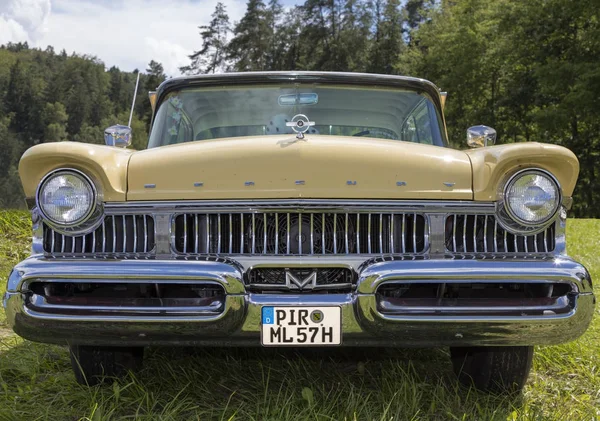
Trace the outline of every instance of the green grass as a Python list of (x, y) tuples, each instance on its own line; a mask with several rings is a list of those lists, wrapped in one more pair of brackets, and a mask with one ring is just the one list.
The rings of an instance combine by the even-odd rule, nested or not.
[[(446, 351), (442, 349), (384, 351), (375, 349), (358, 352), (313, 352), (301, 354), (261, 349), (222, 350), (152, 348), (147, 351), (144, 370), (137, 376), (90, 388), (77, 385), (72, 375), (66, 348), (25, 341), (9, 333), (0, 309), (0, 420), (113, 420), (117, 419), (166, 420), (420, 420), (440, 419), (459, 420), (583, 420), (600, 419), (600, 317), (596, 316), (590, 330), (577, 341), (559, 346), (537, 348), (532, 373), (523, 394), (512, 398), (490, 396), (456, 385)], [(0, 293), (5, 289), (5, 280), (13, 264), (27, 255), (30, 232), (28, 217), (24, 212), (0, 212)], [(600, 220), (570, 220), (568, 233), (569, 253), (586, 265), (594, 278), (600, 280)]]

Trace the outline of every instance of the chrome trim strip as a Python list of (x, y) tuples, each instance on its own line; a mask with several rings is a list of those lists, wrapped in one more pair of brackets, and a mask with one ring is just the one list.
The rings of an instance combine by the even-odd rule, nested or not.
[(453, 201), (432, 201), (423, 200), (419, 201), (403, 200), (358, 200), (338, 199), (334, 200), (305, 199), (301, 200), (215, 200), (193, 201), (159, 201), (111, 202), (105, 204), (105, 214), (119, 214), (124, 212), (143, 213), (159, 212), (164, 213), (220, 213), (229, 212), (234, 213), (241, 212), (274, 213), (293, 209), (298, 212), (333, 213), (387, 213), (394, 212), (439, 213), (488, 213), (493, 214), (495, 210), (495, 202)]
[(207, 215), (207, 229), (206, 227), (207, 233), (207, 252), (210, 253), (211, 251), (211, 242), (212, 238), (211, 227), (211, 220), (210, 215)]
[(494, 223), (494, 252), (497, 253), (498, 251), (498, 240), (497, 231), (498, 225), (496, 221)]
[(478, 215), (474, 215), (474, 225), (473, 234), (474, 252), (476, 253), (478, 252), (477, 247), (477, 225)]
[(486, 215), (484, 215), (485, 220), (484, 225), (484, 252), (487, 253), (488, 251), (488, 247), (487, 243), (488, 235), (487, 236), (488, 230), (488, 216)]
[(310, 215), (310, 254), (314, 254), (314, 241), (313, 237), (314, 229), (314, 217), (313, 219), (314, 214), (312, 212)]
[[(195, 214), (194, 217), (194, 252), (197, 253), (199, 252), (199, 240), (200, 234), (199, 219), (198, 214)], [(183, 215), (184, 220), (187, 220), (187, 215)]]
[(467, 252), (466, 233), (467, 223), (468, 217), (465, 215), (463, 227), (463, 250), (461, 250), (465, 253)]
[(389, 300), (382, 298), (379, 302), (382, 313), (386, 314), (403, 313), (403, 314), (414, 313), (437, 313), (441, 312), (450, 314), (454, 313), (469, 312), (469, 313), (476, 312), (482, 313), (497, 312), (511, 312), (516, 313), (526, 311), (552, 311), (569, 309), (569, 296), (556, 297), (555, 303), (544, 305), (523, 305), (501, 306), (434, 306), (418, 306), (398, 305), (394, 304)]
[(457, 220), (457, 214), (454, 214), (453, 219), (454, 219), (453, 224), (453, 234), (452, 232), (453, 240), (453, 249), (450, 251), (454, 252), (457, 252), (456, 234)]
[(254, 254), (255, 254), (255, 245), (256, 239), (255, 220), (255, 215), (253, 212), (251, 216), (252, 225), (251, 229), (252, 237), (251, 253)]
[(188, 232), (187, 225), (187, 215), (184, 215), (183, 218), (183, 241), (183, 252), (186, 253), (187, 251), (187, 230)]
[[(322, 213), (322, 226), (321, 230), (322, 238), (322, 254), (324, 255), (326, 254), (325, 233), (325, 215), (326, 214)], [(337, 217), (335, 214), (334, 219), (334, 250), (336, 250), (337, 249), (336, 244), (336, 238), (335, 225)]]
[(132, 215), (133, 225), (133, 252), (136, 253), (137, 253), (137, 226), (136, 215)]
[(383, 215), (384, 214), (380, 213), (379, 232), (379, 237), (380, 253), (383, 254)]
[(263, 213), (263, 230), (264, 234), (263, 245), (263, 254), (267, 254), (267, 214), (265, 213)]
[(229, 254), (232, 254), (233, 244), (233, 228), (232, 221), (233, 215), (231, 212), (229, 215)]
[(126, 240), (127, 236), (126, 225), (126, 215), (123, 215), (122, 218), (123, 236), (123, 247), (122, 252), (125, 253), (126, 251)]
[(357, 214), (357, 221), (356, 230), (357, 244), (356, 248), (357, 250), (357, 254), (361, 254), (360, 251), (360, 214)]
[(416, 234), (417, 224), (417, 215), (415, 212), (413, 215), (413, 230), (412, 234), (413, 240), (413, 253), (417, 254), (417, 238)]
[(368, 248), (367, 250), (368, 254), (371, 254), (371, 213), (369, 213), (368, 216), (367, 238), (368, 244)]
[(276, 232), (275, 239), (275, 252), (274, 254), (278, 255), (279, 245), (279, 228), (278, 213), (275, 213), (275, 234)]
[(287, 239), (286, 243), (287, 247), (286, 254), (289, 255), (290, 253), (290, 228), (291, 226), (290, 221), (291, 215), (288, 211), (287, 216), (287, 233), (286, 231)]
[(394, 213), (390, 214), (389, 223), (390, 242), (391, 248), (391, 253), (393, 254), (395, 253), (394, 236)]
[(402, 245), (402, 252), (403, 254), (406, 253), (406, 235), (405, 237), (406, 229), (406, 214), (402, 214), (402, 225), (401, 229)]
[(345, 233), (344, 231), (345, 237), (345, 248), (346, 254), (349, 254), (349, 250), (348, 233), (348, 221), (349, 217), (347, 212), (345, 215)]
[(102, 225), (102, 252), (105, 253), (106, 251), (106, 239), (105, 224), (105, 220), (103, 220)]
[(217, 220), (218, 234), (218, 238), (217, 253), (220, 254), (221, 252), (221, 213), (217, 214)]
[(113, 316), (119, 313), (136, 313), (137, 315), (152, 314), (162, 315), (179, 314), (183, 313), (188, 314), (203, 315), (215, 315), (220, 314), (223, 310), (224, 302), (214, 301), (210, 306), (192, 306), (170, 307), (165, 307), (117, 306), (108, 306), (92, 305), (88, 306), (78, 305), (66, 305), (52, 304), (48, 303), (45, 297), (36, 294), (32, 294), (29, 304), (33, 306), (36, 310), (57, 312), (57, 310), (62, 310), (65, 312), (103, 312)]
[(116, 216), (113, 215), (111, 219), (112, 221), (112, 229), (113, 245), (112, 252), (117, 252), (116, 243), (117, 238), (116, 233), (116, 221), (115, 223)]
[(298, 254), (301, 255), (303, 254), (302, 241), (302, 230), (303, 220), (302, 215), (300, 212), (298, 215)]

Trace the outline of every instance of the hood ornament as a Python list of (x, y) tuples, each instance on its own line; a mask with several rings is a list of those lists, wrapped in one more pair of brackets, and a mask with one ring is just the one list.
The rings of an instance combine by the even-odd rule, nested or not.
[(294, 132), (297, 133), (296, 138), (299, 139), (304, 139), (304, 134), (308, 131), (310, 127), (315, 125), (316, 123), (310, 120), (306, 115), (302, 114), (296, 114), (290, 122), (286, 122), (286, 127), (291, 127)]

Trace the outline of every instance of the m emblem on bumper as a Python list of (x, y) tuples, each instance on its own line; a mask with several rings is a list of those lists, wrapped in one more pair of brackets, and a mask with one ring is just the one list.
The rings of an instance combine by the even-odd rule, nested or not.
[(306, 289), (314, 289), (317, 285), (317, 271), (312, 271), (307, 277), (301, 278), (296, 276), (292, 274), (290, 270), (286, 270), (285, 275), (286, 287), (290, 289), (297, 289), (301, 290)]

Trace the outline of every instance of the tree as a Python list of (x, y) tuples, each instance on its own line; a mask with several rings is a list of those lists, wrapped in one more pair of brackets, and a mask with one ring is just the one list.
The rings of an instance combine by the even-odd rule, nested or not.
[(338, 51), (341, 14), (340, 0), (307, 0), (300, 8), (303, 14), (303, 18), (304, 24), (300, 36), (300, 44), (303, 49), (301, 57), (301, 67), (305, 69), (316, 70), (343, 70), (338, 58)]
[[(162, 64), (151, 59), (146, 70), (146, 75), (144, 83), (144, 91), (147, 92), (156, 91), (157, 88), (166, 78)], [(142, 94), (141, 111), (140, 118), (146, 123), (146, 133), (149, 129), (152, 116), (152, 108), (149, 99)]]
[(68, 117), (65, 106), (59, 102), (47, 103), (44, 110), (44, 114), (43, 118), (45, 123), (44, 136), (44, 142), (57, 141), (62, 141), (67, 139), (67, 133), (66, 124), (68, 120)]
[(41, 110), (40, 98), (38, 84), (33, 74), (21, 60), (17, 59), (13, 66), (10, 69), (10, 74), (4, 101), (7, 111), (14, 114), (10, 124), (10, 128), (20, 135), (20, 136), (28, 145), (32, 145), (38, 142), (42, 135), (43, 129), (43, 125), (39, 118)]
[(368, 66), (372, 18), (370, 7), (358, 0), (346, 0), (344, 4), (339, 37), (339, 48), (338, 59), (340, 64), (344, 70), (349, 71), (365, 72)]
[(191, 59), (191, 64), (180, 68), (181, 72), (187, 74), (203, 74), (219, 72), (226, 70), (226, 55), (227, 39), (228, 35), (231, 31), (229, 19), (224, 3), (218, 2), (212, 15), (212, 19), (208, 25), (199, 26), (200, 32), (202, 39), (202, 48), (188, 57)]
[(393, 74), (398, 73), (397, 64), (405, 48), (405, 46), (402, 34), (403, 18), (400, 8), (400, 0), (387, 0), (381, 12), (382, 3), (376, 5), (376, 10), (380, 17), (378, 17), (376, 32), (377, 36), (371, 50), (368, 71), (376, 73)]
[(284, 30), (284, 26), (291, 23), (286, 20), (285, 25), (281, 23), (283, 15), (283, 8), (279, 0), (269, 0), (268, 6), (266, 12), (266, 23), (268, 30), (268, 46), (266, 64), (268, 70), (281, 70), (284, 68), (283, 63), (285, 55), (286, 45), (286, 40), (281, 36)]
[(269, 15), (262, 0), (248, 0), (246, 13), (235, 27), (233, 32), (234, 36), (229, 43), (227, 49), (228, 53), (227, 58), (232, 61), (231, 69), (235, 71), (252, 71), (269, 70), (269, 65), (267, 55), (270, 44), (270, 40)]
[(408, 0), (404, 6), (404, 8), (406, 31), (411, 42), (412, 42), (412, 35), (428, 18), (428, 12), (434, 4), (435, 0)]

